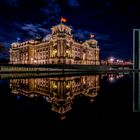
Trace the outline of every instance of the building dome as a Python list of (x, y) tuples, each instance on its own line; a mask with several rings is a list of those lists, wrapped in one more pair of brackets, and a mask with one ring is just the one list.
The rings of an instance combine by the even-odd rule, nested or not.
[(50, 34), (46, 35), (43, 39), (43, 41), (49, 41), (52, 36), (53, 35)]
[(20, 43), (16, 42), (15, 42), (11, 44), (13, 46), (11, 47), (16, 47), (20, 45)]
[(34, 44), (35, 42), (35, 40), (29, 40), (30, 45), (31, 44)]

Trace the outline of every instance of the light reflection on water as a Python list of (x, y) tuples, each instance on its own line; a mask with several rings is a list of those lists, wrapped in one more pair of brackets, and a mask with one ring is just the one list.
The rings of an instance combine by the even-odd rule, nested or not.
[(117, 74), (104, 74), (100, 75), (80, 76), (62, 77), (58, 77), (38, 78), (34, 78), (14, 79), (10, 79), (9, 85), (11, 90), (11, 93), (16, 96), (16, 100), (20, 100), (22, 96), (27, 97), (34, 99), (41, 98), (47, 102), (51, 105), (50, 109), (54, 112), (55, 112), (61, 116), (61, 119), (64, 119), (66, 113), (71, 111), (72, 109), (73, 101), (74, 99), (82, 96), (87, 97), (89, 102), (91, 103), (95, 101), (98, 96), (98, 94), (100, 90), (100, 82), (105, 78), (107, 78), (107, 80), (110, 84), (113, 83), (117, 82), (118, 80), (123, 78), (125, 74), (124, 73), (121, 73)]
[[(22, 77), (22, 75), (16, 76), (16, 78), (8, 79), (4, 80), (0, 80), (0, 106), (1, 110), (5, 111), (10, 112), (10, 111), (19, 113), (26, 112), (23, 114), (32, 113), (43, 114), (47, 113), (48, 118), (53, 118), (53, 120), (57, 119), (60, 120), (62, 119), (67, 120), (78, 117), (79, 118), (84, 117), (84, 121), (86, 117), (91, 119), (96, 116), (100, 117), (105, 116), (106, 112), (112, 113), (117, 112), (132, 112), (132, 103), (131, 103), (133, 88), (132, 78), (132, 74), (126, 73), (118, 73), (116, 74), (101, 74), (89, 75), (59, 76), (47, 77), (43, 76), (39, 77)], [(8, 77), (5, 74), (4, 77)]]
[(18, 100), (19, 98), (20, 100), (20, 95), (26, 96), (30, 98), (42, 97), (45, 100), (51, 104), (51, 110), (58, 113), (62, 115), (66, 113), (72, 109), (72, 107), (73, 99), (80, 95), (83, 95), (89, 98), (89, 101), (94, 101), (94, 99), (97, 95), (100, 87), (99, 84), (99, 75), (95, 75), (93, 76), (85, 76), (65, 77), (49, 78), (45, 78), (17, 79), (11, 79), (10, 81), (10, 85), (11, 93), (16, 95)]

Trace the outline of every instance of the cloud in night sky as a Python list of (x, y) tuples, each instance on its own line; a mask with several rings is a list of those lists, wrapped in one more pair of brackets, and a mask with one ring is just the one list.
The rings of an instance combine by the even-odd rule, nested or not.
[(28, 24), (23, 24), (25, 25), (21, 27), (21, 29), (27, 31), (32, 30), (30, 31), (37, 32), (38, 30), (39, 25), (38, 27), (38, 25)]
[(8, 4), (9, 6), (16, 7), (18, 6), (20, 0), (4, 0), (4, 3)]
[(42, 0), (45, 2), (46, 6), (44, 6), (41, 10), (47, 15), (45, 16), (49, 16), (52, 17), (50, 16), (55, 14), (55, 16), (60, 16), (61, 9), (59, 5), (57, 4), (55, 0)]
[[(17, 37), (21, 38), (21, 41), (24, 41), (29, 39), (34, 38), (35, 34), (37, 33), (41, 35), (41, 36), (45, 36), (46, 34), (50, 34), (50, 28), (52, 23), (55, 24), (59, 21), (59, 14), (61, 10), (59, 5), (57, 4), (55, 0), (36, 0), (38, 1), (30, 0), (31, 1), (25, 0), (6, 0), (2, 2), (0, 2), (0, 7), (3, 3), (7, 9), (3, 9), (1, 7), (2, 13), (1, 11), (0, 16), (3, 16), (5, 19), (1, 19), (0, 26), (0, 42), (2, 42), (4, 46), (5, 45), (7, 49), (9, 49), (12, 42), (15, 42)], [(29, 9), (27, 5), (31, 5), (29, 4), (34, 3), (33, 7), (36, 7), (37, 13), (34, 11), (36, 10), (31, 7)], [(37, 5), (37, 1), (40, 2), (45, 3), (41, 7)], [(7, 10), (11, 13), (9, 14), (7, 14)], [(13, 8), (9, 10), (9, 6)], [(4, 14), (4, 12), (6, 14), (6, 18)], [(7, 21), (8, 19), (10, 17), (9, 21)], [(25, 5), (21, 5), (21, 3), (23, 4)], [(7, 50), (7, 54), (8, 56), (8, 52)], [(20, 10), (16, 9), (19, 8)], [(40, 17), (42, 16), (43, 18)], [(35, 22), (34, 20), (35, 18)]]
[(86, 30), (78, 29), (77, 29), (73, 31), (74, 38), (78, 39), (79, 40), (87, 40), (85, 39), (89, 38), (90, 34), (90, 32)]
[(90, 35), (91, 33), (95, 35), (95, 39), (99, 41), (100, 42), (105, 43), (111, 41), (110, 35), (97, 33), (98, 32), (93, 32), (86, 30), (80, 29), (76, 29), (75, 31), (74, 29), (73, 35), (74, 33), (74, 37), (80, 40), (84, 40), (82, 41), (89, 39), (90, 39)]
[(110, 41), (111, 39), (110, 35), (102, 34), (97, 34), (96, 32), (96, 39), (100, 41)]
[(39, 34), (45, 35), (50, 33), (50, 30), (48, 29), (43, 28), (41, 24), (33, 24), (31, 23), (27, 24), (28, 23), (24, 24), (25, 25), (21, 26), (21, 29), (27, 32), (28, 34), (29, 35), (33, 37), (36, 33), (41, 33)]
[(87, 30), (79, 29), (74, 29), (73, 33), (74, 39), (80, 41), (80, 40), (84, 41), (88, 39), (90, 39), (90, 35), (91, 33), (95, 35), (94, 39), (98, 40), (98, 42), (101, 50), (100, 54), (101, 53), (102, 58), (104, 58), (104, 54), (105, 55), (111, 56), (109, 55), (117, 56), (118, 52), (117, 54), (116, 48), (115, 50), (112, 45), (112, 40), (110, 36), (111, 35), (105, 34), (101, 34), (96, 32), (92, 32)]
[(68, 3), (69, 7), (74, 7), (75, 8), (80, 6), (79, 2), (77, 1), (79, 0), (68, 0)]
[[(42, 36), (46, 36), (44, 35), (50, 34), (50, 28), (55, 25), (60, 23), (60, 17), (63, 16), (68, 19), (67, 25), (70, 25), (74, 27), (73, 33), (75, 39), (85, 41), (83, 40), (89, 39), (89, 34), (91, 33), (95, 34), (95, 38), (99, 41), (101, 49), (107, 54), (111, 53), (118, 54), (118, 56), (131, 57), (132, 49), (132, 29), (136, 28), (140, 28), (140, 22), (137, 17), (140, 17), (140, 11), (138, 2), (136, 0), (128, 1), (124, 4), (119, 1), (109, 0), (95, 0), (93, 5), (93, 1), (87, 0), (88, 1), (82, 0), (23, 0), (5, 0), (0, 2), (0, 43), (4, 44), (8, 51), (11, 43), (16, 41), (16, 37), (20, 37), (22, 41), (33, 38), (35, 33), (39, 33)], [(7, 50), (7, 56), (8, 52)]]

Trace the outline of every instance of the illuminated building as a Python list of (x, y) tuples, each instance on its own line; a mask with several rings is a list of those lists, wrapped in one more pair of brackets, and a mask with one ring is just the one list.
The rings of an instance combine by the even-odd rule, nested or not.
[(10, 50), (10, 64), (84, 64), (99, 65), (99, 49), (98, 42), (94, 39), (90, 39), (80, 43), (75, 41), (71, 33), (71, 27), (67, 26), (62, 23), (59, 24), (51, 28), (52, 32), (52, 34), (47, 36), (40, 40), (39, 39), (31, 40), (21, 43), (12, 43)]
[(99, 75), (95, 75), (93, 76), (84, 76), (68, 77), (50, 78), (30, 79), (11, 79), (10, 82), (11, 93), (18, 95), (23, 95), (31, 98), (40, 97), (44, 98), (47, 102), (51, 103), (51, 110), (60, 114), (61, 115), (65, 114), (66, 113), (72, 109), (72, 105), (74, 98), (80, 96), (78, 95), (83, 95), (89, 97), (89, 100), (92, 102), (97, 95), (99, 90)]

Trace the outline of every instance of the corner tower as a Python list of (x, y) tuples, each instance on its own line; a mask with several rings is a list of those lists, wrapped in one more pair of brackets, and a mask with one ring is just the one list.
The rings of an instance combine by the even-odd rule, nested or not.
[(98, 65), (100, 64), (99, 59), (99, 50), (100, 52), (98, 41), (94, 39), (88, 39), (90, 40), (86, 40), (83, 44), (83, 50), (84, 48), (83, 55), (83, 63), (89, 64)]

